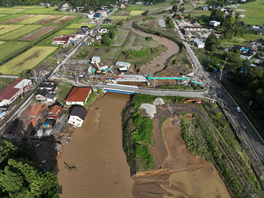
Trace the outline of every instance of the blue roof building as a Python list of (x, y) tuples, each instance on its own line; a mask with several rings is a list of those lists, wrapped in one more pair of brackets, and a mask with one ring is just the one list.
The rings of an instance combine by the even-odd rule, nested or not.
[(95, 13), (93, 17), (93, 18), (97, 19), (101, 19), (102, 15), (101, 17), (101, 13)]

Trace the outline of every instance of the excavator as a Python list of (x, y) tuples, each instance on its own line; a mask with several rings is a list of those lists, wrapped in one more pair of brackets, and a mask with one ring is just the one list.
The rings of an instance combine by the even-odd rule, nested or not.
[(106, 72), (102, 71), (99, 65), (96, 60), (94, 61), (97, 68), (96, 74), (97, 73), (106, 74)]
[(183, 103), (187, 103), (192, 101), (196, 104), (201, 104), (201, 100), (191, 99), (186, 101)]

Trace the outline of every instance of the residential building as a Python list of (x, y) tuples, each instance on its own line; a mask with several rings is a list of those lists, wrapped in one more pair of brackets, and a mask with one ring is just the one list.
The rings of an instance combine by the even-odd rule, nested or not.
[(221, 24), (220, 23), (220, 22), (212, 20), (212, 21), (209, 22), (209, 25), (216, 27)]
[(107, 16), (107, 12), (104, 10), (99, 10), (95, 12), (97, 13), (101, 13), (101, 17), (106, 17)]
[(6, 88), (2, 91), (0, 93), (0, 106), (7, 106), (9, 105), (17, 99), (17, 97), (21, 95), (22, 93), (27, 91), (32, 83), (31, 80), (27, 79), (22, 79), (18, 78)]
[(78, 29), (78, 30), (76, 34), (79, 35), (85, 35), (87, 31), (86, 29), (82, 28)]
[(65, 100), (67, 106), (68, 105), (73, 105), (75, 104), (84, 106), (87, 100), (88, 99), (91, 92), (91, 87), (73, 87), (72, 89)]
[(250, 43), (252, 42), (245, 42), (243, 46), (242, 51), (245, 47), (245, 49), (253, 50), (257, 50), (257, 46), (254, 42)]
[(107, 28), (106, 27), (104, 28), (99, 28), (98, 33), (107, 33)]
[(50, 93), (48, 93), (46, 99), (47, 97), (47, 102), (52, 102), (52, 103), (56, 101), (56, 97), (55, 96), (57, 95)]
[(258, 32), (257, 35), (263, 35), (263, 32)]
[(89, 19), (93, 19), (94, 13), (92, 12), (88, 13), (87, 15)]
[(205, 5), (203, 9), (205, 10), (208, 10), (208, 7), (206, 6)]
[(70, 8), (71, 7), (67, 4), (69, 3), (65, 3), (61, 6), (61, 10), (66, 10)]
[(121, 4), (120, 9), (125, 9), (127, 7), (123, 4)]
[(52, 127), (63, 118), (63, 111), (64, 109), (58, 105), (55, 105), (53, 106), (49, 109), (47, 114), (47, 118), (44, 124), (45, 127)]
[(42, 90), (40, 89), (45, 89), (51, 91), (49, 92), (54, 92), (55, 91), (57, 87), (55, 83), (52, 81), (43, 81), (39, 84), (38, 89)]
[(56, 45), (60, 45), (69, 44), (70, 42), (70, 40), (75, 39), (76, 35), (74, 34), (71, 34), (67, 35), (62, 35), (58, 37), (54, 37), (52, 43), (52, 44)]
[(81, 127), (84, 121), (87, 114), (87, 111), (82, 107), (76, 106), (74, 107), (73, 108), (71, 112), (70, 111), (69, 118), (68, 123), (69, 123), (77, 127)]
[(241, 53), (240, 58), (247, 60), (245, 59), (250, 60), (253, 56), (253, 54), (249, 53), (244, 53), (246, 54), (242, 54)]
[(197, 39), (194, 39), (194, 45), (199, 48), (204, 48), (205, 46), (205, 44), (201, 41)]
[(111, 24), (112, 24), (112, 20), (110, 19), (105, 19), (104, 23)]
[(91, 63), (94, 64), (96, 60), (97, 63), (99, 63), (101, 62), (100, 56), (93, 56), (91, 59)]
[(102, 38), (99, 34), (97, 37), (96, 35), (96, 40), (101, 40)]
[(86, 30), (87, 31), (91, 30), (90, 29), (90, 27), (88, 26), (81, 26), (81, 28)]
[(93, 16), (94, 19), (96, 20), (100, 20), (102, 17), (101, 13), (95, 13)]
[(43, 101), (47, 99), (47, 96), (50, 91), (46, 89), (40, 89), (37, 93), (35, 97), (37, 99), (35, 100), (39, 100)]

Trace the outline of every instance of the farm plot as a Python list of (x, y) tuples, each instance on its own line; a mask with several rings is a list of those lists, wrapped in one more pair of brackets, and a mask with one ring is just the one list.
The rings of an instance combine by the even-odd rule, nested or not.
[(94, 56), (99, 56), (102, 58), (100, 59), (107, 60), (114, 60), (115, 57), (119, 49), (117, 48), (89, 48), (88, 50), (91, 52), (88, 57), (89, 59)]
[(0, 35), (3, 34), (10, 32), (14, 30), (22, 27), (24, 25), (0, 25)]
[(16, 30), (13, 31), (9, 33), (5, 34), (1, 36), (0, 35), (0, 40), (10, 40), (15, 39), (23, 35), (33, 31), (41, 27), (41, 25), (28, 25), (26, 26), (25, 26)]
[(69, 21), (70, 20), (76, 17), (77, 16), (65, 16), (57, 20), (52, 22), (53, 23), (58, 24), (62, 24)]
[(24, 53), (15, 58), (1, 66), (0, 68), (0, 72), (4, 73), (5, 74), (14, 74), (12, 75), (18, 74), (25, 69), (31, 69), (41, 62), (42, 60), (58, 48), (56, 47), (33, 47)]
[(70, 24), (70, 25), (65, 27), (65, 28), (70, 29), (78, 29), (82, 27), (80, 26), (87, 26), (91, 28), (92, 28), (96, 25), (94, 24), (88, 24), (82, 23), (84, 24)]
[(244, 12), (239, 12), (244, 15), (246, 16), (243, 19), (244, 22), (248, 24), (254, 25), (255, 24), (263, 24), (264, 22), (264, 13), (263, 11), (264, 1), (253, 1), (255, 2), (251, 2), (239, 5), (238, 8), (239, 9), (243, 9), (246, 11)]
[(116, 37), (115, 37), (113, 46), (121, 46), (126, 39), (128, 34), (128, 32), (120, 31), (118, 31)]
[(20, 12), (25, 10), (27, 9), (20, 9), (6, 8), (0, 8), (0, 13), (3, 14), (1, 13), (11, 14)]
[(1, 15), (0, 13), (0, 17), (7, 16), (5, 15)]
[(20, 23), (27, 24), (31, 24), (36, 22), (42, 19), (49, 17), (51, 15), (38, 15), (36, 16), (35, 16), (31, 18), (21, 21)]
[(63, 16), (64, 15), (55, 15), (51, 16), (47, 18), (41, 20), (36, 23), (37, 24), (46, 24), (51, 22)]
[(35, 15), (23, 15), (25, 16), (21, 16), (10, 20), (3, 22), (6, 23), (16, 23), (27, 19), (37, 16)]
[(59, 26), (45, 26), (33, 32), (26, 35), (19, 39), (17, 40), (27, 40), (31, 41), (36, 39), (53, 30), (57, 28)]
[(0, 60), (1, 60), (5, 58), (15, 52), (28, 45), (30, 43), (26, 42), (6, 42), (8, 43), (3, 43), (2, 46), (0, 42), (0, 55), (1, 53)]
[(0, 17), (0, 23), (5, 22), (5, 21), (20, 17), (20, 16), (24, 16), (26, 14), (10, 14)]
[(66, 12), (64, 11), (62, 12), (54, 11), (54, 7), (48, 8), (40, 7), (42, 8), (35, 8), (26, 10), (20, 13), (33, 14), (56, 14), (60, 15)]
[(4, 44), (5, 42), (4, 41), (0, 41), (0, 45)]
[(132, 11), (122, 11), (118, 12), (114, 15), (117, 16), (126, 16), (130, 15), (130, 12)]
[(126, 19), (130, 16), (112, 16), (109, 18), (115, 20), (116, 19), (121, 20)]
[(130, 14), (132, 16), (134, 16), (142, 14), (144, 11), (131, 11)]

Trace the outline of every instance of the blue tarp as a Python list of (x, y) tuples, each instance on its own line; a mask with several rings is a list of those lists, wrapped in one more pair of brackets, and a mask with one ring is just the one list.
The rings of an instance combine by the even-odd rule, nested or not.
[(214, 72), (217, 72), (217, 69), (215, 68)]

